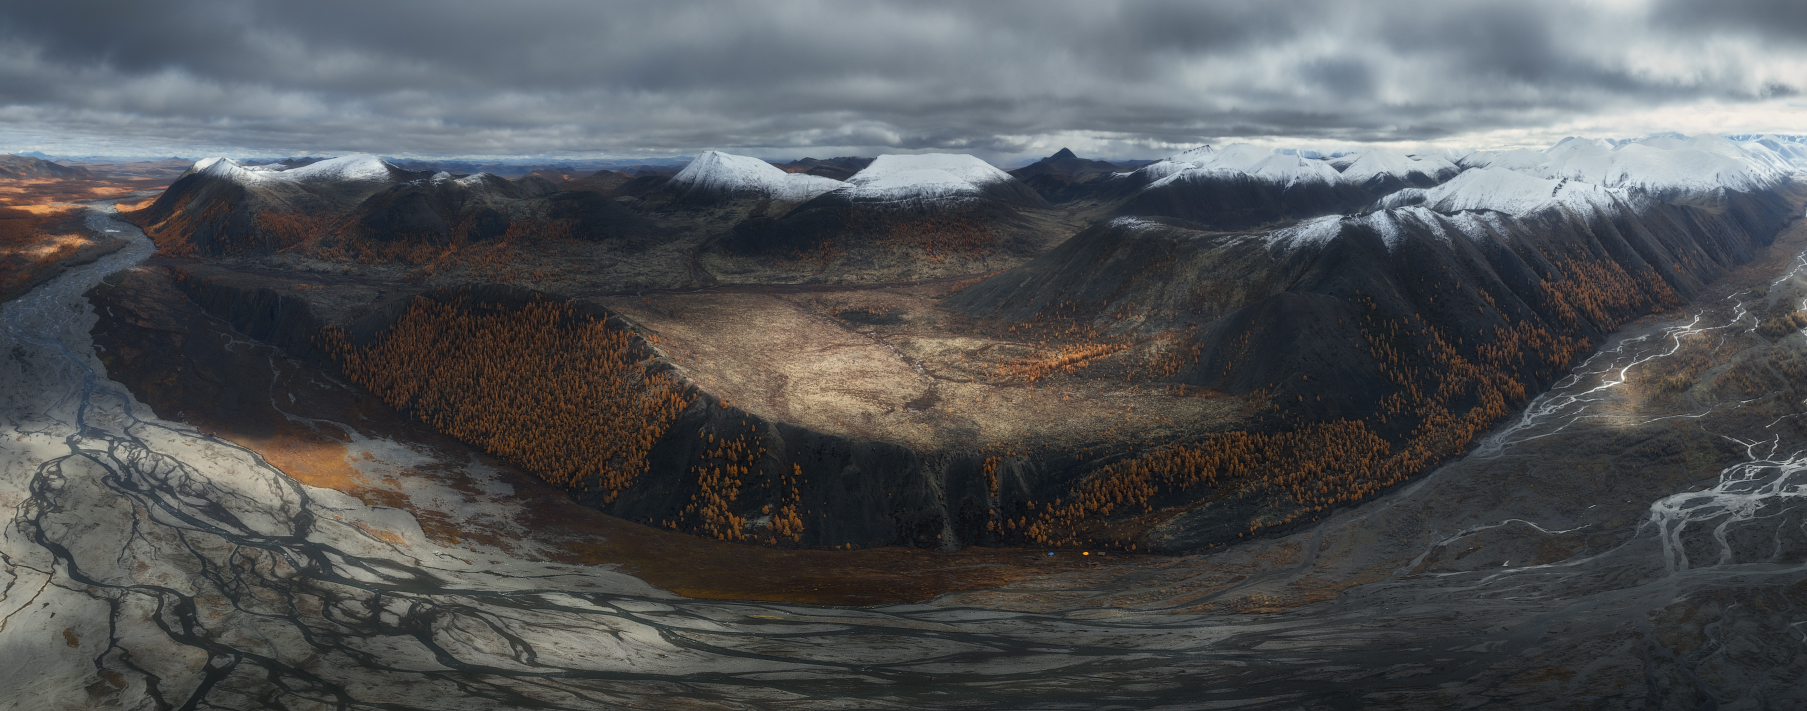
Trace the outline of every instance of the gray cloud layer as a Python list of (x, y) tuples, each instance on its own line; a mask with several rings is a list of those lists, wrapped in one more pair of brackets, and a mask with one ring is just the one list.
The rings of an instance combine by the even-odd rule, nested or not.
[(1807, 6), (1796, 0), (1471, 3), (1231, 2), (775, 2), (432, 2), (189, 0), (169, 3), (15, 3), (0, 12), (0, 148), (29, 144), (57, 152), (287, 153), (364, 151), (427, 155), (667, 155), (717, 147), (770, 156), (940, 149), (1000, 158), (1041, 153), (1066, 143), (1102, 155), (1161, 154), (1170, 146), (1257, 136), (1313, 141), (1535, 140), (1556, 126), (1616, 127), (1631, 118), (1712, 106), (1732, 117), (1723, 131), (1780, 130), (1807, 119), (1797, 96), (1807, 89)]

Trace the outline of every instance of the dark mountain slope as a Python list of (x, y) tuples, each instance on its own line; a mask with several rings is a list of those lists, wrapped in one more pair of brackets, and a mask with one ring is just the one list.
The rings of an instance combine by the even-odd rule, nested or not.
[[(1120, 219), (1092, 228), (1024, 267), (987, 280), (950, 299), (949, 305), (974, 316), (1031, 324), (1071, 323), (1132, 338), (1174, 338), (1191, 357), (1174, 365), (1170, 383), (1265, 398), (1276, 408), (1251, 420), (1245, 434), (1204, 434), (1166, 454), (1149, 454), (1129, 469), (1106, 467), (1075, 484), (1048, 513), (1029, 515), (1047, 530), (1105, 531), (1113, 517), (1138, 516), (1134, 542), (1159, 549), (1184, 550), (1237, 534), (1259, 510), (1269, 520), (1297, 520), (1400, 481), (1458, 452), (1593, 349), (1605, 335), (1632, 318), (1679, 305), (1769, 244), (1776, 225), (1799, 214), (1800, 191), (1730, 197), (1712, 210), (1596, 191), (1586, 200), (1563, 199), (1517, 216), (1488, 210), (1443, 214), (1419, 207), (1385, 210), (1358, 217), (1328, 217), (1265, 234), (1210, 234), (1151, 220)], [(1234, 495), (1211, 483), (1232, 471), (1201, 464), (1232, 440), (1279, 466), (1313, 472), (1306, 480), (1245, 481)], [(1338, 454), (1334, 461), (1280, 463), (1307, 441)], [(1105, 506), (1126, 488), (1136, 491), (1134, 506)]]
[(1011, 175), (1022, 181), (1052, 203), (1064, 203), (1098, 196), (1108, 191), (1110, 177), (1122, 168), (1108, 162), (1079, 158), (1068, 149), (1064, 148), (1054, 155), (1027, 166), (1011, 171)]
[(1116, 215), (1177, 218), (1201, 229), (1218, 230), (1243, 230), (1289, 220), (1351, 212), (1375, 199), (1374, 193), (1343, 181), (1281, 181), (1241, 172), (1196, 170), (1177, 174), (1151, 184), (1125, 199), (1115, 211)]
[(152, 204), (127, 218), (144, 228), (165, 255), (208, 257), (266, 255), (318, 235), (367, 198), (396, 184), (428, 176), (403, 170), (371, 156), (347, 156), (291, 168), (284, 165), (248, 166), (224, 159), (201, 161), (180, 177)]
[(776, 167), (788, 173), (801, 173), (845, 181), (871, 164), (873, 158), (845, 156), (828, 159), (817, 159), (807, 157), (786, 163), (775, 163)]
[(613, 198), (595, 192), (565, 190), (536, 175), (510, 180), (487, 174), (453, 177), (442, 174), (433, 178), (406, 182), (370, 197), (346, 216), (332, 232), (305, 248), (313, 256), (371, 261), (423, 262), (447, 248), (509, 239), (536, 240), (552, 238), (594, 241), (617, 239), (646, 233), (649, 223)]

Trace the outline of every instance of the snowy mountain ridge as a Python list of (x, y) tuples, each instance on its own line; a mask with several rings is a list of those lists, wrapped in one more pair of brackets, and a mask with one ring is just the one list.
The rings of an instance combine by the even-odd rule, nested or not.
[(800, 202), (845, 186), (842, 182), (829, 178), (799, 173), (788, 173), (761, 159), (715, 151), (705, 151), (669, 181), (668, 186), (681, 192), (697, 192), (722, 195), (759, 196), (773, 199)]
[(1461, 169), (1453, 163), (1435, 155), (1416, 158), (1394, 151), (1378, 149), (1354, 154), (1345, 167), (1340, 169), (1343, 178), (1358, 185), (1368, 186), (1403, 183), (1422, 186), (1426, 183), (1438, 183), (1456, 175)]
[(200, 173), (242, 184), (255, 184), (276, 181), (295, 183), (310, 183), (352, 181), (358, 182), (391, 181), (398, 170), (373, 154), (355, 154), (320, 161), (299, 167), (290, 168), (282, 164), (248, 165), (223, 157), (209, 157), (196, 162), (183, 175)]
[(1719, 190), (1758, 191), (1778, 184), (1807, 169), (1807, 145), (1767, 136), (1745, 142), (1709, 135), (1689, 136), (1667, 133), (1626, 140), (1567, 138), (1545, 150), (1517, 149), (1498, 153), (1478, 152), (1462, 158), (1462, 168), (1499, 168), (1550, 179), (1568, 179), (1607, 187), (1633, 189), (1660, 197), (1679, 197), (1712, 193)]
[(1133, 175), (1140, 175), (1151, 181), (1146, 189), (1157, 189), (1181, 180), (1221, 178), (1242, 174), (1254, 179), (1290, 187), (1301, 184), (1334, 184), (1344, 182), (1342, 176), (1326, 162), (1292, 153), (1282, 153), (1249, 144), (1236, 144), (1216, 151), (1209, 146), (1192, 149), (1134, 171)]
[(850, 177), (839, 192), (858, 202), (894, 202), (920, 200), (942, 200), (980, 197), (992, 184), (1015, 181), (1012, 176), (976, 157), (964, 154), (891, 154), (878, 156), (869, 166)]
[(1380, 211), (1418, 205), (1438, 213), (1451, 214), (1467, 211), (1490, 211), (1522, 216), (1553, 208), (1565, 208), (1578, 211), (1604, 210), (1629, 198), (1623, 192), (1579, 181), (1547, 179), (1520, 172), (1496, 168), (1471, 168), (1445, 183), (1429, 189), (1405, 189), (1381, 198), (1375, 205)]

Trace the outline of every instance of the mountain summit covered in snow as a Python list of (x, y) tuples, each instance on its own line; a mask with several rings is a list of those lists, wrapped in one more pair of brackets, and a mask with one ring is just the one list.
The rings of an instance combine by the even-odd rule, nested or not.
[(680, 202), (690, 203), (739, 198), (757, 198), (801, 202), (843, 186), (840, 180), (802, 173), (789, 173), (761, 159), (707, 150), (666, 183), (666, 189), (675, 193)]
[(988, 198), (1030, 205), (1044, 204), (1044, 200), (1011, 175), (972, 155), (931, 153), (927, 154), (903, 154), (879, 156), (867, 167), (852, 176), (840, 193), (853, 203), (915, 205)]

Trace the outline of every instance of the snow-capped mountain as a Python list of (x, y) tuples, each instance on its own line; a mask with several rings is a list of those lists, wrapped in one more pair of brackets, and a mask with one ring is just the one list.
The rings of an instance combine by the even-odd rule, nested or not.
[[(908, 269), (911, 274), (945, 273), (932, 270), (949, 268), (983, 270), (987, 264), (1016, 263), (1043, 247), (1046, 240), (1062, 236), (1027, 218), (1023, 211), (1047, 208), (1047, 201), (1022, 181), (974, 156), (953, 154), (880, 155), (841, 186), (780, 214), (751, 216), (715, 245), (720, 254), (737, 258), (828, 254), (858, 264), (888, 264), (887, 269)], [(918, 254), (937, 249), (933, 260), (900, 259), (901, 254)]]
[(1516, 215), (1526, 215), (1553, 208), (1567, 208), (1580, 211), (1605, 209), (1628, 198), (1623, 192), (1579, 181), (1547, 179), (1524, 173), (1498, 168), (1475, 168), (1463, 172), (1447, 182), (1429, 189), (1410, 188), (1382, 197), (1375, 206), (1383, 210), (1417, 205), (1441, 213), (1452, 214), (1464, 211), (1493, 211)]
[(428, 173), (403, 170), (373, 155), (359, 154), (298, 164), (287, 163), (252, 165), (221, 157), (206, 158), (193, 164), (151, 205), (131, 217), (152, 236), (166, 255), (213, 256), (261, 254), (292, 245), (314, 229), (295, 227), (328, 222), (345, 214), (371, 196), (402, 183), (428, 177)]
[(323, 160), (296, 167), (290, 167), (284, 164), (249, 165), (223, 157), (209, 157), (196, 162), (178, 178), (198, 174), (245, 184), (265, 184), (275, 181), (295, 183), (370, 182), (393, 182), (413, 175), (370, 154), (357, 154)]
[(1282, 153), (1248, 144), (1236, 144), (1218, 150), (1209, 145), (1191, 149), (1138, 169), (1127, 175), (1133, 180), (1145, 180), (1149, 189), (1169, 185), (1177, 181), (1220, 180), (1242, 174), (1252, 179), (1288, 187), (1303, 184), (1317, 184), (1332, 185), (1344, 182), (1343, 177), (1326, 162), (1290, 153)]
[(1708, 194), (1720, 191), (1756, 192), (1776, 186), (1807, 168), (1807, 151), (1795, 148), (1800, 144), (1768, 138), (1748, 141), (1735, 141), (1712, 135), (1687, 136), (1670, 133), (1625, 140), (1568, 138), (1545, 150), (1517, 149), (1498, 153), (1478, 152), (1463, 158), (1462, 167), (1487, 167), (1516, 171), (1545, 178), (1574, 180), (1612, 188), (1624, 188), (1666, 199)]
[(1456, 166), (1463, 157), (1473, 153), (1472, 150), (1464, 149), (1434, 148), (1416, 151), (1407, 156), (1417, 160), (1425, 160), (1436, 159)]
[(801, 202), (844, 186), (842, 182), (829, 178), (799, 173), (788, 173), (761, 159), (706, 150), (667, 183), (665, 189), (676, 193), (679, 199), (687, 201), (756, 198)]
[(1355, 154), (1345, 167), (1340, 168), (1343, 179), (1377, 193), (1388, 192), (1408, 187), (1427, 188), (1453, 177), (1462, 170), (1454, 164), (1437, 156), (1414, 158), (1398, 152), (1382, 149), (1376, 149)]
[(1217, 152), (1216, 148), (1210, 145), (1204, 145), (1190, 149), (1136, 169), (1128, 174), (1143, 184), (1149, 183), (1179, 172), (1201, 166), (1213, 159)]
[(1745, 141), (1752, 150), (1758, 145), (1768, 150), (1797, 169), (1807, 170), (1807, 137), (1795, 136), (1762, 135)]
[(971, 155), (959, 154), (880, 155), (871, 165), (850, 177), (841, 193), (856, 202), (869, 203), (936, 201), (978, 198), (995, 191), (998, 186), (1014, 185), (1018, 181), (1007, 173)]
[[(1208, 146), (1189, 150), (1127, 174), (1121, 179), (1131, 192), (1115, 213), (1124, 216), (1157, 216), (1183, 219), (1211, 229), (1239, 230), (1284, 220), (1350, 212), (1372, 202), (1374, 194), (1351, 183), (1325, 161), (1239, 143), (1219, 150)], [(1140, 181), (1149, 181), (1135, 189)]]
[[(1136, 185), (1146, 185), (1175, 174), (1214, 162), (1219, 157), (1219, 150), (1210, 145), (1203, 145), (1173, 155), (1167, 158), (1141, 167), (1123, 175)], [(1248, 156), (1242, 155), (1253, 147), (1246, 144), (1238, 144), (1228, 148), (1237, 154), (1231, 159), (1239, 161)], [(1255, 155), (1253, 159), (1258, 160), (1262, 155)]]

